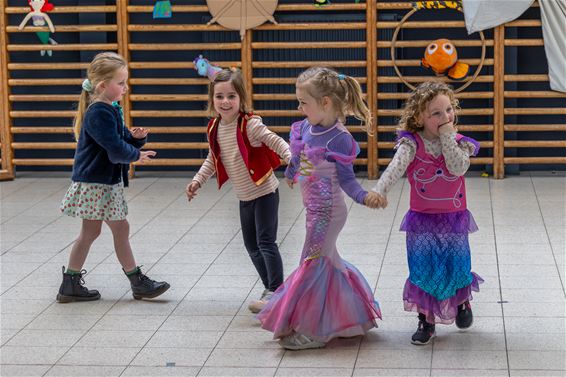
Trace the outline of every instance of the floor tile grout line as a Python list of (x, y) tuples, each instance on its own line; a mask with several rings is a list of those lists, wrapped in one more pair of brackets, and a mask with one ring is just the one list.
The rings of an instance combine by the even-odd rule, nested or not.
[(545, 230), (546, 236), (550, 247), (554, 262), (561, 285), (564, 296), (566, 297), (566, 292), (564, 282), (560, 273), (560, 268), (558, 264), (554, 250), (547, 227), (543, 212), (541, 207), (536, 188), (534, 181), (532, 176), (530, 176), (530, 180), (534, 191), (535, 197), (541, 216)]
[[(396, 204), (395, 214), (393, 216), (389, 232), (385, 246), (385, 249), (381, 261), (377, 278), (374, 287), (373, 291), (374, 299), (377, 292), (377, 286), (378, 286), (385, 259), (387, 254), (387, 250), (390, 242), (395, 222), (400, 206), (402, 196), (405, 185), (405, 181), (403, 181), (401, 185), (401, 190), (399, 194), (399, 197)], [(353, 377), (355, 372), (357, 363), (361, 349), (361, 345), (363, 342), (363, 338), (360, 342), (353, 365), (351, 377)]]
[[(38, 178), (34, 178), (29, 182), (28, 182), (21, 187), (15, 190), (8, 194), (4, 195), (1, 195), (0, 193), (0, 199), (4, 200), (9, 197), (13, 195), (30, 186), (38, 180), (40, 179)], [(1, 222), (4, 223), (4, 221)], [(0, 186), (1, 188), (1, 184)]]
[(507, 369), (508, 376), (511, 377), (511, 368), (509, 360), (509, 353), (505, 320), (504, 300), (503, 296), (501, 280), (501, 276), (497, 241), (497, 237), (495, 219), (494, 209), (493, 205), (492, 184), (492, 180), (488, 180), (488, 189), (490, 200), (489, 202), (490, 204), (492, 223), (494, 242), (495, 253), (497, 270), (497, 276), (499, 288), (500, 302), (502, 323), (503, 327), (503, 333), (505, 346), (505, 350)]
[[(55, 191), (50, 194), (48, 194), (33, 204), (21, 213), (19, 213), (16, 215), (10, 217), (6, 220), (2, 222), (2, 225), (32, 209), (36, 206), (42, 203), (47, 199), (60, 192), (61, 189), (67, 187), (67, 183), (63, 184), (65, 185), (62, 184), (58, 187), (54, 189)], [(10, 251), (13, 247), (9, 249)], [(16, 244), (14, 247), (17, 246)]]

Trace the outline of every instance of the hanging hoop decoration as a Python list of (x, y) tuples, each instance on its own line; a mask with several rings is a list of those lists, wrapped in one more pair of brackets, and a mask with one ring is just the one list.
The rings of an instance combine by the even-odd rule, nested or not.
[[(395, 30), (392, 39), (390, 52), (393, 66), (396, 73), (403, 83), (412, 90), (416, 90), (416, 86), (411, 84), (404, 78), (399, 69), (395, 57), (395, 52), (398, 34), (403, 25), (407, 20), (409, 18), (420, 9), (430, 9), (420, 3), (413, 3), (413, 9), (406, 14), (401, 20)], [(486, 51), (486, 44), (485, 37), (482, 31), (479, 31), (480, 38), (482, 42), (481, 59), (474, 74), (471, 78), (458, 88), (454, 90), (455, 93), (459, 93), (473, 83), (479, 74), (484, 64)], [(463, 12), (460, 7), (445, 6), (443, 7), (438, 7), (435, 9), (450, 8)], [(449, 4), (453, 2), (445, 2)]]

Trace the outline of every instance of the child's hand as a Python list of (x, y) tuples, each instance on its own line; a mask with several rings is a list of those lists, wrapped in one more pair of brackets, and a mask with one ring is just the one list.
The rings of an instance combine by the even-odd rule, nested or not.
[(453, 133), (457, 132), (455, 126), (454, 128), (453, 122), (449, 121), (439, 125), (438, 130), (439, 134)]
[(136, 163), (141, 164), (151, 161), (151, 158), (155, 156), (157, 152), (153, 151), (149, 150), (150, 151), (140, 151), (140, 156)]
[(192, 181), (191, 183), (187, 185), (186, 190), (186, 194), (189, 202), (190, 201), (197, 195), (198, 188), (199, 190), (200, 188), (200, 183), (197, 181)]
[(294, 186), (294, 184), (295, 182), (292, 180), (288, 178), (285, 178), (287, 184), (292, 190)]
[(147, 137), (149, 130), (144, 128), (140, 128), (134, 128), (130, 131), (132, 135), (133, 138), (140, 139)]
[(370, 208), (376, 209), (379, 208), (385, 208), (387, 205), (387, 199), (379, 194), (375, 192), (369, 192), (366, 197), (364, 201), (364, 204)]

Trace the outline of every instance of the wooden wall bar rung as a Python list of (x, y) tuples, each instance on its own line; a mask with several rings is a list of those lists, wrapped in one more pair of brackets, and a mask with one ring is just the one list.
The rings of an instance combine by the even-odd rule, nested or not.
[(366, 44), (365, 42), (349, 41), (343, 41), (339, 42), (333, 41), (329, 41), (327, 42), (259, 42), (252, 42), (252, 48), (255, 49), (324, 49), (332, 49), (355, 48), (365, 48)]
[[(422, 76), (406, 76), (405, 80), (411, 83), (418, 83), (426, 81), (441, 81), (445, 82), (454, 83), (454, 81), (446, 77)], [(395, 76), (378, 76), (378, 83), (401, 83), (402, 81), (399, 77)], [(478, 76), (474, 82), (493, 82), (493, 75), (484, 75), (482, 76)], [(469, 77), (461, 81), (462, 83), (472, 79)]]
[(138, 44), (129, 44), (128, 48), (132, 51), (175, 51), (194, 50), (198, 51), (207, 50), (236, 50), (241, 48), (241, 43), (236, 43), (166, 43), (152, 44), (148, 43)]
[(192, 31), (230, 31), (222, 26), (216, 25), (195, 24), (175, 25), (148, 25), (145, 24), (141, 25), (128, 25), (128, 31), (133, 32), (137, 31), (150, 32), (148, 31), (157, 32), (168, 32), (181, 31), (185, 32)]
[(511, 124), (503, 126), (505, 131), (566, 131), (566, 124)]
[(193, 95), (189, 94), (185, 95), (177, 94), (164, 95), (160, 94), (151, 94), (135, 95), (130, 95), (132, 101), (141, 101), (139, 102), (148, 101), (169, 101), (173, 102), (184, 101), (208, 101), (208, 95), (204, 94), (200, 95)]
[[(96, 51), (113, 50), (117, 50), (118, 45), (113, 43), (109, 43), (105, 44), (67, 44), (49, 45), (47, 49), (54, 51)], [(34, 44), (18, 45), (8, 44), (7, 49), (12, 52), (21, 51), (37, 51), (46, 50), (46, 45), (40, 44)]]
[(73, 118), (77, 112), (73, 111), (10, 111), (10, 116), (13, 118)]
[(67, 86), (65, 85), (73, 86), (82, 84), (83, 79), (77, 79), (9, 79), (8, 81), (10, 86)]
[[(181, 69), (194, 68), (192, 61), (182, 61), (178, 62), (129, 62), (129, 68), (134, 69)], [(214, 63), (222, 67), (233, 67), (231, 66), (239, 67), (241, 64), (241, 62), (231, 61), (219, 61)]]
[(67, 134), (72, 134), (74, 128), (70, 127), (11, 127), (11, 132), (14, 134), (60, 134), (58, 133)]
[(566, 141), (551, 141), (529, 140), (514, 141), (505, 141), (504, 144), (505, 147), (516, 148), (566, 148)]
[[(396, 65), (399, 67), (403, 67), (412, 66), (417, 67), (421, 65), (421, 60), (412, 59), (408, 59), (401, 61), (396, 61)], [(477, 66), (481, 61), (480, 59), (459, 59), (460, 62), (466, 63), (473, 66)], [(393, 60), (379, 60), (377, 63), (379, 67), (393, 67)], [(484, 59), (484, 66), (492, 66), (494, 63), (494, 59)]]
[(88, 63), (8, 63), (8, 70), (65, 70), (84, 69), (88, 68)]
[(253, 62), (252, 65), (253, 68), (264, 68), (268, 69), (275, 68), (306, 68), (317, 65), (320, 66), (328, 66), (336, 68), (351, 67), (365, 67), (367, 63), (361, 60), (358, 61), (352, 60), (348, 61), (286, 61), (264, 62)]
[[(201, 12), (208, 13), (208, 7), (204, 5), (172, 5), (172, 12), (179, 12), (196, 13)], [(150, 6), (142, 6), (128, 5), (127, 8), (128, 13), (152, 13), (155, 6), (148, 5)]]
[[(71, 13), (115, 13), (117, 9), (116, 6), (56, 6), (50, 13), (56, 14)], [(5, 10), (7, 14), (25, 14), (29, 12), (29, 7), (6, 7)]]
[[(253, 81), (253, 84), (265, 85), (280, 84), (295, 84), (297, 78), (293, 77), (291, 78), (253, 78), (252, 83)], [(362, 84), (366, 83), (367, 79), (364, 77), (356, 77), (355, 79), (361, 84)]]
[(343, 22), (329, 23), (317, 22), (315, 23), (281, 23), (275, 24), (267, 23), (257, 27), (256, 30), (346, 30), (344, 29), (353, 30), (360, 30), (366, 28), (366, 23), (356, 22)]
[(566, 98), (566, 93), (555, 91), (505, 91), (503, 95), (507, 98)]
[[(57, 25), (56, 31), (57, 33), (62, 32), (117, 32), (117, 25), (106, 24), (108, 25)], [(21, 30), (15, 26), (10, 26), (6, 28), (6, 32), (15, 33), (40, 32), (49, 32), (49, 28), (46, 26), (42, 27), (34, 26), (27, 26)]]
[(43, 101), (51, 102), (55, 102), (70, 101), (77, 102), (79, 99), (79, 95), (10, 95), (8, 100), (15, 102), (45, 102)]
[[(456, 94), (456, 98), (461, 99), (489, 99), (493, 98), (493, 92), (461, 92)], [(377, 95), (379, 100), (404, 99), (402, 100), (409, 98), (410, 93), (387, 93), (381, 92)]]
[(566, 164), (566, 157), (505, 157), (503, 161), (507, 164)]
[(566, 107), (558, 108), (504, 108), (504, 115), (566, 115)]

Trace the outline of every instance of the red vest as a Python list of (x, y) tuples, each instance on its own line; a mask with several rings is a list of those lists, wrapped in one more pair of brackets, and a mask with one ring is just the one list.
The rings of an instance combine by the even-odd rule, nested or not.
[[(246, 114), (240, 113), (237, 122), (237, 126), (236, 135), (238, 147), (245, 165), (247, 168), (251, 178), (257, 186), (261, 185), (273, 172), (273, 170), (280, 166), (281, 161), (278, 155), (273, 151), (263, 144), (259, 147), (253, 147), (250, 142), (247, 136), (247, 123), (253, 114), (250, 113)], [(229, 178), (220, 157), (220, 147), (217, 140), (218, 125), (220, 121), (220, 117), (215, 117), (208, 122), (207, 133), (210, 148), (215, 166), (217, 176), (218, 188), (220, 189)]]

